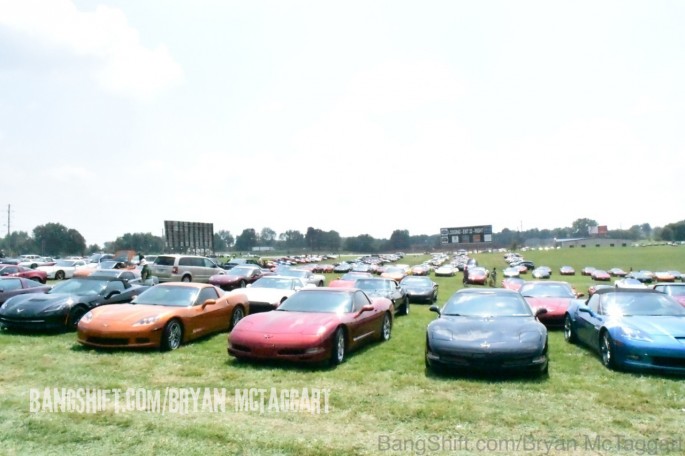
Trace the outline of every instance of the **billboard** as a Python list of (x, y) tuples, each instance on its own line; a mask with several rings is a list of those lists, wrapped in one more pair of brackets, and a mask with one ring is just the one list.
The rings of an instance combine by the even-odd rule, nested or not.
[(211, 223), (176, 221), (164, 221), (166, 250), (171, 253), (192, 253), (202, 255), (207, 255), (214, 252), (213, 237), (213, 224)]
[(492, 225), (482, 225), (478, 226), (440, 228), (441, 242), (443, 244), (476, 244), (492, 242)]

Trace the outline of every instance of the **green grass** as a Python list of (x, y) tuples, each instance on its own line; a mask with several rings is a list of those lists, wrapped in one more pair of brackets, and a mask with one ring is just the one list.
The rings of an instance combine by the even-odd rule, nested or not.
[[(584, 348), (567, 344), (559, 331), (550, 332), (550, 375), (546, 378), (508, 378), (442, 375), (425, 372), (423, 358), (425, 327), (436, 316), (423, 305), (413, 305), (409, 317), (397, 317), (390, 342), (374, 344), (353, 354), (338, 368), (236, 362), (226, 354), (227, 334), (219, 334), (168, 353), (153, 351), (99, 351), (80, 348), (73, 333), (48, 335), (0, 334), (0, 453), (9, 455), (42, 454), (194, 454), (303, 455), (338, 454), (441, 454), (467, 447), (461, 454), (640, 454), (627, 444), (651, 445), (681, 436), (685, 413), (685, 380), (677, 377), (616, 372), (605, 369), (596, 355)], [(143, 388), (163, 391), (167, 388), (226, 388), (225, 413), (193, 412), (186, 414), (138, 412), (115, 413), (113, 409), (94, 414), (64, 413), (29, 413), (29, 390), (47, 388)], [(685, 248), (654, 247), (526, 252), (526, 257), (555, 269), (554, 279), (559, 279), (558, 267), (567, 263), (579, 270), (582, 266), (685, 270)], [(235, 411), (234, 389), (274, 387), (280, 390), (330, 388), (329, 413), (266, 413)], [(461, 286), (461, 276), (440, 279), (440, 303)], [(478, 261), (487, 266), (505, 267), (502, 254), (477, 254)], [(656, 452), (642, 454), (683, 454), (685, 443), (678, 447), (662, 447)], [(579, 290), (585, 291), (591, 280), (578, 275), (570, 279)], [(616, 434), (628, 438), (619, 449)], [(604, 449), (592, 449), (598, 438)]]

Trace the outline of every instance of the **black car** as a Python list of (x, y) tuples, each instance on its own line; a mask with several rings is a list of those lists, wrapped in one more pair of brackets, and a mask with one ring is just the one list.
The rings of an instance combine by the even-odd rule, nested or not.
[(520, 294), (511, 290), (486, 288), (467, 288), (459, 290), (452, 295), (441, 309), (434, 305), (429, 309), (437, 313), (439, 317), (428, 325), (426, 333), (425, 358), (426, 367), (438, 371), (448, 368), (483, 372), (522, 371), (541, 374), (548, 372), (548, 340), (546, 327), (538, 321), (537, 316), (544, 313), (544, 308), (534, 314), (531, 308)]
[(423, 302), (434, 303), (437, 301), (439, 285), (428, 277), (426, 276), (406, 276), (401, 280), (400, 285), (407, 295), (411, 303), (412, 302)]
[(84, 277), (70, 279), (54, 286), (47, 293), (37, 294), (25, 294), (9, 298), (0, 308), (0, 322), (8, 329), (41, 330), (62, 329), (75, 330), (80, 318), (91, 309), (100, 305), (129, 302), (149, 287), (144, 285), (132, 284), (127, 280), (110, 277)]
[(361, 289), (370, 297), (382, 297), (392, 300), (395, 311), (401, 315), (409, 315), (410, 307), (409, 297), (401, 286), (394, 279), (380, 278), (373, 278), (363, 278), (357, 279), (354, 283), (354, 287)]

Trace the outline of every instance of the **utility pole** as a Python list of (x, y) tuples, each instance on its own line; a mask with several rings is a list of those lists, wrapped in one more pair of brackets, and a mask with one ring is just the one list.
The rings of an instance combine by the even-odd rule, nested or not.
[(10, 217), (11, 211), (11, 204), (8, 204), (8, 209), (7, 218), (8, 218), (7, 225), (7, 233), (8, 237), (11, 231), (10, 227), (10, 223), (11, 215)]

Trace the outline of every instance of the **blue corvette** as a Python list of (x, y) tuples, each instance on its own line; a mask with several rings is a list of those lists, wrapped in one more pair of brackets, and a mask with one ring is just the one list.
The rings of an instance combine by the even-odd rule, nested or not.
[(652, 370), (674, 374), (685, 374), (685, 309), (671, 297), (650, 289), (630, 289), (610, 288), (597, 290), (586, 302), (576, 300), (569, 305), (564, 324), (564, 337), (567, 342), (584, 344), (599, 353), (603, 364), (610, 369), (641, 370)]

